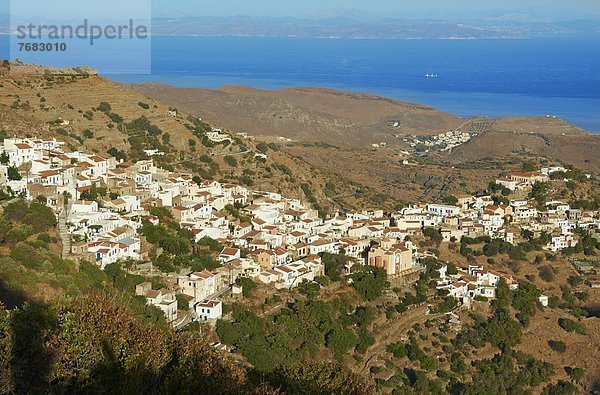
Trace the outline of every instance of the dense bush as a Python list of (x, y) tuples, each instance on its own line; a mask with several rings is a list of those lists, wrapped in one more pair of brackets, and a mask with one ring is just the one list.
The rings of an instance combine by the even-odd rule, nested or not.
[(9, 243), (16, 243), (26, 241), (30, 236), (34, 234), (34, 231), (32, 227), (28, 225), (21, 225), (12, 228), (5, 236), (5, 241)]
[(355, 347), (365, 349), (372, 340), (364, 336), (363, 332), (372, 320), (372, 314), (368, 309), (358, 308), (353, 312), (338, 299), (328, 303), (318, 300), (307, 300), (290, 304), (274, 317), (262, 318), (240, 305), (233, 305), (233, 322), (217, 321), (217, 332), (222, 342), (233, 345), (261, 372), (272, 372), (283, 366), (291, 366), (308, 360), (321, 348), (326, 347), (339, 358), (343, 356)]
[(224, 159), (225, 163), (232, 167), (237, 167), (238, 163), (235, 157), (234, 157), (230, 155), (226, 155), (223, 159)]
[(22, 223), (32, 226), (35, 232), (42, 232), (47, 230), (56, 226), (57, 222), (56, 217), (52, 209), (47, 206), (40, 203), (34, 203), (36, 202), (30, 204), (27, 210), (25, 215), (22, 219)]
[(548, 343), (549, 347), (553, 350), (557, 352), (561, 353), (565, 352), (567, 347), (565, 343), (562, 341), (549, 340)]
[(46, 393), (58, 391), (65, 393), (191, 393), (199, 390), (209, 392), (231, 393), (240, 392), (246, 384), (246, 375), (244, 370), (210, 349), (198, 336), (179, 334), (155, 324), (146, 324), (136, 319), (117, 298), (97, 294), (49, 310), (31, 304), (22, 309), (9, 312), (0, 309), (0, 393)]
[(325, 267), (325, 273), (327, 277), (333, 281), (340, 281), (345, 271), (345, 265), (349, 263), (350, 259), (349, 257), (343, 254), (338, 254), (324, 253), (322, 257), (322, 261)]
[(560, 327), (564, 329), (565, 331), (570, 332), (574, 332), (582, 335), (586, 335), (587, 333), (587, 329), (585, 325), (583, 323), (575, 321), (570, 319), (564, 318), (560, 318), (558, 322)]
[(248, 298), (252, 296), (253, 291), (256, 289), (257, 285), (252, 279), (244, 277), (245, 278), (241, 278), (239, 282), (242, 287), (242, 290), (243, 296)]
[(394, 357), (399, 358), (401, 358), (407, 355), (407, 351), (406, 346), (403, 342), (399, 342), (390, 344), (386, 347), (386, 351), (392, 353)]
[(388, 284), (387, 279), (387, 274), (384, 269), (373, 267), (366, 267), (351, 276), (353, 280), (352, 285), (364, 299), (371, 301), (380, 296)]
[(269, 148), (269, 147), (266, 143), (262, 142), (261, 142), (257, 144), (256, 147), (260, 152), (264, 153), (268, 152)]
[(157, 126), (153, 124), (144, 116), (141, 117), (137, 118), (126, 124), (127, 130), (132, 131), (147, 132), (151, 136), (160, 136), (164, 132)]
[(546, 282), (550, 282), (554, 281), (555, 277), (553, 270), (551, 266), (543, 266), (539, 271), (539, 277)]

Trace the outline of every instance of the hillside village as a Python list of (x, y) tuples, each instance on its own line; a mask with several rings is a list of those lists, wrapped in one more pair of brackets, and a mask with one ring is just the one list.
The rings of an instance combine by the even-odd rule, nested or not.
[(407, 136), (399, 134), (395, 136), (411, 147), (415, 151), (421, 153), (439, 151), (439, 152), (450, 151), (454, 148), (466, 143), (479, 134), (472, 132), (465, 132), (458, 130), (452, 130), (432, 136), (413, 136), (407, 137)]
[[(132, 163), (85, 152), (72, 152), (59, 140), (45, 141), (33, 138), (6, 138), (0, 147), (0, 185), (10, 197), (42, 202), (53, 209), (57, 217), (64, 258), (94, 262), (102, 269), (118, 261), (136, 262), (138, 268), (151, 268), (157, 253), (143, 232), (148, 227), (160, 225), (166, 216), (189, 234), (195, 243), (213, 240), (223, 247), (218, 256), (219, 267), (197, 271), (186, 270), (175, 274), (176, 283), (171, 288), (153, 289), (149, 281), (136, 286), (136, 294), (145, 297), (148, 303), (161, 309), (169, 322), (176, 326), (193, 320), (213, 322), (223, 316), (221, 296), (225, 294), (241, 295), (244, 291), (239, 279), (250, 278), (261, 285), (290, 289), (324, 275), (323, 253), (344, 254), (354, 259), (344, 269), (350, 274), (353, 265), (369, 265), (384, 269), (390, 279), (422, 271), (422, 261), (433, 254), (412, 241), (415, 236), (439, 237), (443, 242), (453, 243), (478, 238), (513, 244), (526, 240), (525, 235), (544, 240), (544, 249), (552, 253), (574, 248), (580, 243), (581, 232), (599, 232), (600, 218), (598, 211), (574, 209), (565, 201), (540, 202), (529, 198), (529, 193), (550, 180), (553, 173), (563, 173), (568, 169), (557, 167), (525, 172), (512, 172), (491, 182), (493, 186), (512, 198), (500, 203), (490, 195), (456, 197), (442, 204), (425, 202), (388, 213), (378, 209), (342, 212), (323, 218), (305, 202), (276, 193), (200, 178), (192, 174), (169, 171), (156, 166), (152, 157)], [(455, 262), (456, 272), (450, 273), (448, 264), (441, 269), (438, 286), (467, 306), (472, 300), (493, 298), (501, 277), (512, 289), (519, 285), (510, 275), (482, 267)], [(184, 299), (190, 310), (182, 312), (177, 303)], [(228, 138), (215, 130), (215, 138)], [(547, 304), (547, 297), (540, 296), (541, 304)]]

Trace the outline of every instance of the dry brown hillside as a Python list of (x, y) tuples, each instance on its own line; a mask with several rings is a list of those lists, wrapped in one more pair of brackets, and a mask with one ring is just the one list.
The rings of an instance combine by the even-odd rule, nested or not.
[[(210, 122), (222, 125), (233, 130), (245, 131), (256, 136), (280, 136), (302, 141), (318, 141), (331, 144), (359, 148), (375, 143), (384, 142), (395, 143), (394, 134), (408, 134), (413, 135), (436, 134), (459, 127), (464, 121), (454, 116), (423, 105), (407, 103), (368, 94), (347, 92), (318, 88), (298, 88), (273, 91), (261, 90), (240, 86), (225, 86), (217, 90), (177, 88), (161, 84), (151, 83), (132, 86), (133, 88), (150, 96), (183, 109)], [(400, 122), (400, 127), (393, 127), (392, 122)]]
[[(368, 94), (346, 92), (319, 88), (298, 88), (269, 91), (240, 86), (224, 86), (217, 90), (178, 88), (156, 83), (149, 83), (131, 86), (141, 92), (232, 130), (243, 131), (268, 139), (274, 136), (280, 136), (303, 142), (321, 142), (342, 147), (364, 149), (375, 143), (385, 142), (394, 147), (407, 147), (394, 135), (433, 135), (455, 129), (476, 132), (480, 135), (470, 142), (440, 157), (454, 164), (524, 154), (534, 157), (544, 157), (554, 161), (565, 161), (589, 170), (600, 170), (600, 159), (597, 154), (600, 141), (600, 136), (591, 134), (561, 119), (550, 117), (512, 117), (500, 119), (482, 118), (462, 119), (426, 106), (408, 103)], [(394, 122), (399, 122), (399, 127), (393, 127)]]
[(513, 155), (521, 155), (525, 157), (538, 157), (545, 158), (553, 162), (562, 162), (566, 164), (572, 164), (584, 169), (596, 172), (600, 171), (600, 135), (594, 135), (582, 133), (578, 134), (545, 133), (537, 132), (527, 133), (515, 131), (499, 131), (493, 130), (477, 137), (465, 144), (456, 148), (449, 154), (442, 156), (453, 163), (457, 163), (480, 160), (484, 158), (501, 158)]

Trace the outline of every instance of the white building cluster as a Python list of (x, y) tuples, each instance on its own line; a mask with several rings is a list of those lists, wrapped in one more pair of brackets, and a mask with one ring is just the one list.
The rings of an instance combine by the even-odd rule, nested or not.
[[(429, 151), (449, 151), (467, 142), (472, 138), (477, 136), (477, 134), (469, 132), (465, 132), (458, 130), (453, 130), (451, 131), (445, 132), (435, 136), (412, 136), (412, 138), (403, 138), (403, 141), (409, 144), (412, 148), (416, 148), (419, 146), (424, 146)], [(397, 137), (404, 137), (401, 135), (397, 135)]]
[[(148, 261), (148, 248), (138, 232), (144, 220), (158, 225), (160, 219), (150, 214), (150, 207), (165, 207), (184, 230), (190, 230), (196, 242), (208, 237), (225, 246), (218, 258), (222, 266), (215, 270), (178, 274), (176, 291), (188, 300), (197, 320), (213, 320), (221, 316), (218, 296), (227, 290), (240, 291), (236, 281), (245, 277), (280, 288), (292, 288), (323, 275), (325, 270), (321, 257), (323, 253), (344, 253), (359, 262), (382, 268), (392, 277), (413, 272), (423, 254), (410, 241), (410, 236), (422, 233), (425, 228), (435, 228), (446, 242), (459, 241), (463, 237), (489, 236), (513, 243), (515, 238), (511, 226), (554, 235), (547, 248), (555, 252), (578, 243), (572, 231), (579, 227), (599, 229), (598, 213), (573, 210), (564, 202), (551, 202), (543, 214), (530, 201), (513, 200), (507, 205), (496, 205), (490, 196), (460, 198), (457, 205), (428, 204), (408, 207), (390, 214), (377, 210), (349, 211), (324, 219), (298, 199), (285, 197), (277, 193), (252, 190), (238, 185), (194, 178), (189, 174), (175, 173), (156, 167), (152, 159), (130, 163), (83, 152), (66, 152), (62, 142), (15, 138), (5, 140), (0, 148), (6, 164), (0, 165), (0, 185), (31, 200), (43, 195), (69, 231), (60, 237), (73, 238), (71, 257), (95, 261), (101, 268), (124, 259)], [(488, 296), (499, 274), (470, 268), (467, 274), (445, 285), (453, 295)], [(162, 309), (170, 320), (174, 320), (172, 311), (177, 309), (176, 300), (171, 291), (147, 289), (147, 285), (137, 290), (152, 304)], [(548, 176), (538, 174), (514, 174), (511, 180), (520, 183), (532, 183)], [(9, 180), (9, 167), (19, 168), (22, 180)], [(227, 209), (233, 205), (240, 214), (235, 218)]]

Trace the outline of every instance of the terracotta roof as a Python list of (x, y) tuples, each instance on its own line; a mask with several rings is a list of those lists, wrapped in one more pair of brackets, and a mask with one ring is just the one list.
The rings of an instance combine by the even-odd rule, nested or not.
[(224, 248), (220, 254), (220, 255), (233, 256), (237, 255), (239, 251), (238, 249), (232, 248)]

